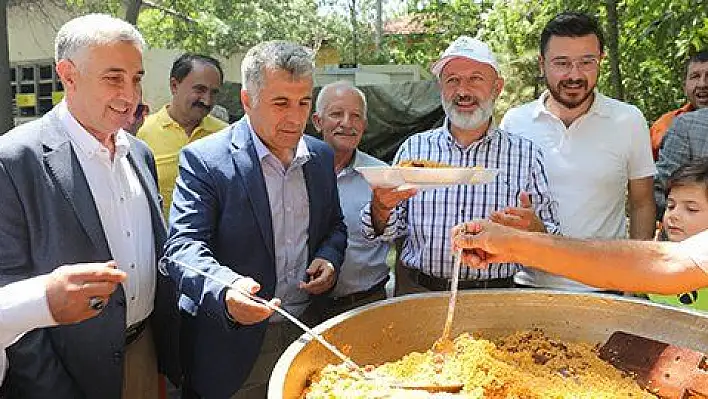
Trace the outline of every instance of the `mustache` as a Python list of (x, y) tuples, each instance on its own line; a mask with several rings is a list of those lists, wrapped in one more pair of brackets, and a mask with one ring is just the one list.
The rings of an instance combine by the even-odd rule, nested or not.
[(211, 111), (212, 107), (207, 105), (204, 103), (200, 101), (195, 101), (192, 105), (192, 107), (198, 107), (203, 109), (207, 111)]
[(337, 129), (332, 132), (334, 135), (349, 136), (356, 136), (358, 135), (358, 131), (356, 129), (352, 128), (341, 128)]
[(475, 105), (479, 105), (479, 101), (475, 96), (469, 95), (462, 95), (456, 94), (452, 99), (452, 103), (455, 105), (460, 105), (460, 103), (465, 102), (471, 102)]
[(572, 79), (568, 79), (566, 80), (562, 80), (560, 83), (561, 86), (577, 85), (581, 85), (583, 87), (587, 88), (588, 84), (587, 80), (583, 79), (578, 79), (574, 80)]

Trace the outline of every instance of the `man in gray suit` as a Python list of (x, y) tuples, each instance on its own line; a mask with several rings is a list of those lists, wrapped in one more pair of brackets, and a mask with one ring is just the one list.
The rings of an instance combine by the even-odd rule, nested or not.
[(58, 32), (55, 44), (56, 69), (65, 89), (65, 99), (40, 119), (16, 128), (0, 138), (0, 285), (50, 272), (60, 266), (88, 262), (114, 264), (128, 276), (109, 298), (91, 298), (85, 306), (104, 309), (97, 316), (77, 324), (33, 330), (8, 349), (9, 368), (6, 384), (7, 398), (115, 399), (156, 398), (158, 390), (158, 367), (174, 379), (179, 373), (177, 338), (172, 335), (179, 330), (175, 291), (169, 280), (158, 273), (156, 265), (166, 234), (155, 177), (154, 159), (148, 148), (121, 129), (133, 114), (138, 103), (143, 69), (142, 60), (143, 38), (131, 24), (106, 15), (92, 14), (69, 21)]
[(657, 173), (654, 185), (654, 193), (657, 206), (657, 221), (662, 219), (666, 203), (666, 183), (670, 175), (678, 168), (688, 162), (701, 158), (708, 157), (708, 107), (678, 116), (672, 124), (663, 140), (657, 163)]

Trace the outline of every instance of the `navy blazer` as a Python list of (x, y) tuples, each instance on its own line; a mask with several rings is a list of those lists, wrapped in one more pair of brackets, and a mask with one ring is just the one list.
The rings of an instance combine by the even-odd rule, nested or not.
[[(0, 137), (0, 285), (49, 272), (60, 265), (87, 262), (103, 262), (113, 258), (87, 181), (57, 113), (53, 110), (40, 119), (20, 126)], [(10, 369), (6, 380), (9, 398), (121, 399), (126, 321), (126, 301), (123, 289), (120, 285), (112, 295), (105, 309), (96, 317), (74, 324), (33, 330), (8, 349)], [(151, 319), (160, 368), (177, 382), (180, 375), (178, 349), (179, 315), (177, 311), (177, 296), (173, 282), (156, 272), (157, 278), (154, 309)], [(131, 148), (128, 157), (146, 194), (150, 210), (156, 253), (159, 258), (166, 234), (156, 182), (156, 171), (152, 154), (144, 143), (129, 135)]]
[[(260, 296), (269, 299), (274, 296), (276, 280), (274, 244), (270, 208), (265, 181), (246, 117), (223, 130), (186, 146), (180, 154), (179, 169), (170, 217), (170, 227), (165, 249), (166, 256), (195, 267), (232, 282), (240, 276), (249, 276), (261, 284)], [(193, 364), (184, 366), (191, 370), (191, 383), (196, 392), (207, 398), (227, 398), (238, 390), (248, 375), (259, 353), (267, 321), (250, 326), (237, 325), (227, 319), (224, 298), (226, 287), (184, 270), (174, 263), (167, 262), (169, 273), (176, 282), (181, 293), (180, 306), (196, 316), (195, 346), (186, 349), (192, 352)], [(309, 262), (318, 257), (330, 260), (338, 273), (344, 258), (347, 236), (339, 201), (332, 150), (326, 143), (305, 135), (305, 141), (312, 158), (302, 166), (309, 198), (308, 255)]]

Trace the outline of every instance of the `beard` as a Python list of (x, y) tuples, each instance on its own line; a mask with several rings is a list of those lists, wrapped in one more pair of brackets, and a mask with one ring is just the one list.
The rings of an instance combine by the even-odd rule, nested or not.
[[(574, 109), (583, 104), (589, 97), (593, 95), (594, 89), (597, 86), (588, 87), (588, 81), (585, 79), (579, 79), (575, 80), (569, 79), (559, 81), (557, 86), (551, 86), (546, 77), (546, 85), (550, 93), (554, 100), (569, 109)], [(582, 96), (574, 97), (563, 96), (562, 89), (570, 85), (580, 86), (586, 90)]]
[[(493, 113), (494, 107), (494, 97), (481, 101), (477, 98), (473, 96), (464, 96), (456, 95), (450, 102), (442, 97), (442, 104), (445, 113), (453, 125), (464, 130), (470, 130), (478, 128), (489, 121)], [(478, 107), (472, 112), (464, 112), (458, 111), (457, 106), (461, 101), (470, 101), (471, 99)]]

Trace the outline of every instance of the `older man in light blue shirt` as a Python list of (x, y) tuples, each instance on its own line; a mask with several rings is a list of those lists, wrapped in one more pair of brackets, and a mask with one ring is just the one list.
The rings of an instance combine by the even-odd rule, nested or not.
[(315, 304), (322, 319), (326, 319), (367, 303), (386, 298), (385, 286), (389, 278), (389, 269), (386, 263), (386, 258), (391, 245), (383, 241), (374, 242), (365, 238), (360, 229), (360, 211), (367, 204), (371, 197), (371, 187), (356, 168), (363, 166), (382, 166), (386, 163), (358, 150), (357, 147), (367, 126), (367, 107), (365, 95), (348, 81), (339, 81), (324, 86), (318, 95), (312, 120), (315, 127), (322, 135), (324, 140), (335, 150), (335, 168), (341, 206), (348, 232), (348, 243), (345, 259), (335, 287), (326, 299), (322, 298)]

